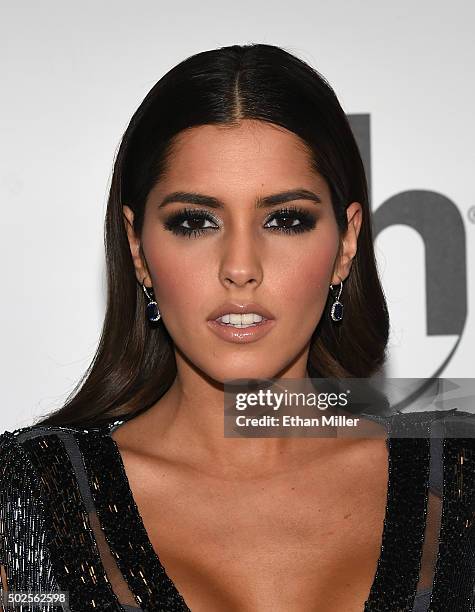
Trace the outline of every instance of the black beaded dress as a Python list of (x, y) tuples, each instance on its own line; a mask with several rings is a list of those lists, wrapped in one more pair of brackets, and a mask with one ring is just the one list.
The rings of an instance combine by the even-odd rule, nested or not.
[[(0, 438), (0, 591), (69, 592), (69, 604), (22, 604), (16, 611), (71, 612), (156, 612), (182, 612), (191, 610), (166, 572), (153, 548), (132, 494), (118, 447), (110, 434), (126, 420), (120, 419), (97, 427), (44, 427), (37, 425), (4, 432)], [(386, 425), (388, 456), (388, 490), (380, 553), (372, 585), (362, 612), (475, 612), (475, 556), (474, 533), (475, 495), (475, 431), (472, 414), (449, 411), (441, 418), (441, 412), (400, 413), (387, 417), (368, 415)], [(454, 435), (454, 420), (459, 427), (462, 418), (467, 436)]]

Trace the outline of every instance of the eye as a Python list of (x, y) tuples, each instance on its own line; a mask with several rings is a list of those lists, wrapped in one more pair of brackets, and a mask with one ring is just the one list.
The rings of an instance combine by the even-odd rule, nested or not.
[[(164, 228), (176, 235), (184, 236), (190, 238), (205, 234), (211, 231), (216, 231), (220, 229), (219, 221), (210, 213), (201, 209), (194, 210), (186, 208), (170, 216), (164, 223)], [(305, 209), (291, 206), (278, 210), (271, 215), (264, 226), (271, 231), (289, 234), (294, 234), (312, 230), (316, 224), (316, 217), (311, 213)]]
[[(165, 228), (175, 234), (187, 237), (195, 237), (207, 232), (210, 230), (214, 231), (220, 228), (216, 219), (209, 213), (200, 209), (196, 210), (184, 209), (184, 210), (173, 215), (164, 223)], [(216, 225), (207, 226), (203, 224), (212, 223)]]
[(276, 224), (268, 226), (271, 231), (276, 231), (284, 233), (299, 233), (311, 230), (316, 226), (316, 220), (315, 216), (305, 209), (294, 207), (286, 207), (278, 211), (271, 216), (272, 223), (276, 222), (278, 223), (282, 222), (284, 224), (280, 225)]

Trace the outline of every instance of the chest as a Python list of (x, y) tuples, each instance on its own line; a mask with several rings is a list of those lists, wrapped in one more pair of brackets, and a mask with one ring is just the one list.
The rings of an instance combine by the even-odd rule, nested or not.
[(380, 552), (387, 493), (387, 454), (381, 444), (376, 451), (382, 454), (369, 470), (365, 461), (355, 462), (331, 459), (317, 470), (313, 464), (277, 477), (224, 481), (175, 469), (170, 466), (146, 466), (139, 459), (123, 454), (132, 491), (154, 550), (168, 574), (193, 611), (244, 610), (301, 611), (362, 610), (372, 584)]

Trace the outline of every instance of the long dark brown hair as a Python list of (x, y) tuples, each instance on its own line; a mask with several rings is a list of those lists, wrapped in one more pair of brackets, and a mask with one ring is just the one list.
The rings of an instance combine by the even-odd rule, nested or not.
[(324, 77), (306, 63), (280, 47), (266, 44), (228, 46), (195, 54), (175, 66), (154, 85), (134, 114), (123, 136), (115, 160), (105, 220), (105, 244), (108, 287), (106, 313), (97, 351), (89, 367), (60, 409), (40, 418), (43, 425), (101, 425), (119, 418), (128, 418), (146, 410), (164, 394), (174, 381), (177, 372), (173, 343), (162, 321), (152, 327), (146, 319), (144, 294), (136, 278), (126, 233), (122, 205), (127, 204), (134, 212), (134, 230), (140, 235), (147, 196), (164, 171), (173, 151), (174, 138), (185, 129), (201, 125), (236, 124), (243, 119), (255, 119), (279, 125), (299, 136), (309, 149), (314, 169), (327, 180), (340, 233), (347, 229), (346, 207), (354, 200), (362, 204), (363, 216), (356, 255), (342, 297), (345, 309), (344, 319), (336, 325), (330, 318), (329, 309), (332, 298), (330, 291), (324, 312), (312, 336), (307, 367), (311, 377), (369, 377), (384, 363), (389, 327), (387, 307), (376, 267), (366, 180), (362, 159), (348, 120), (333, 90)]

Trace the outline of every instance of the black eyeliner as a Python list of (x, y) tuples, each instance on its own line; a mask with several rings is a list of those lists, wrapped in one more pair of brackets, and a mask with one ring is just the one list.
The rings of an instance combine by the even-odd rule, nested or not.
[[(219, 221), (208, 211), (201, 209), (193, 209), (185, 208), (170, 215), (164, 223), (164, 228), (176, 235), (192, 238), (206, 233), (210, 230), (215, 231), (219, 229)], [(273, 232), (277, 232), (287, 234), (296, 234), (311, 230), (315, 227), (317, 219), (313, 213), (304, 208), (293, 206), (286, 206), (270, 214), (265, 221), (266, 224), (274, 220), (281, 220), (290, 218), (299, 221), (298, 225), (293, 225), (289, 227), (279, 227), (273, 226), (268, 228)], [(218, 227), (196, 228), (187, 228), (180, 225), (185, 221), (189, 223), (194, 220), (205, 220), (215, 224)]]

